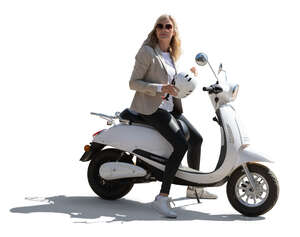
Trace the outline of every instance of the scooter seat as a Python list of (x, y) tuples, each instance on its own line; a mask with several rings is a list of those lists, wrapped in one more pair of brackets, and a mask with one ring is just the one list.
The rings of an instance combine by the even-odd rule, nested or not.
[(147, 124), (143, 119), (137, 112), (130, 110), (128, 108), (126, 109), (119, 114), (121, 115), (119, 115), (121, 119), (131, 121), (129, 122), (138, 123)]
[[(119, 114), (121, 115), (119, 115), (121, 119), (130, 121), (130, 123), (137, 123), (149, 125), (143, 119), (138, 113), (127, 108), (128, 109), (126, 109)], [(178, 119), (177, 122), (183, 133), (187, 141), (188, 139), (189, 141), (190, 134), (187, 125), (182, 121)]]

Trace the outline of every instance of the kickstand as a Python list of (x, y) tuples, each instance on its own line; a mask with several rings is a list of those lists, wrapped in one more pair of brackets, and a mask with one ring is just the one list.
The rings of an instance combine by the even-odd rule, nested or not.
[(201, 203), (197, 192), (195, 188), (195, 195), (198, 203)]

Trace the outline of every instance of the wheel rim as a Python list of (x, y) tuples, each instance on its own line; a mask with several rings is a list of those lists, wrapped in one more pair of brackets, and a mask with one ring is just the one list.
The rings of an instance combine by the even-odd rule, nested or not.
[(257, 173), (251, 173), (255, 182), (255, 190), (253, 190), (251, 185), (246, 175), (247, 174), (245, 174), (239, 178), (236, 184), (235, 188), (235, 192), (236, 196), (239, 201), (239, 202), (248, 207), (256, 207), (261, 205), (267, 200), (269, 193), (269, 186), (267, 180), (261, 175)]

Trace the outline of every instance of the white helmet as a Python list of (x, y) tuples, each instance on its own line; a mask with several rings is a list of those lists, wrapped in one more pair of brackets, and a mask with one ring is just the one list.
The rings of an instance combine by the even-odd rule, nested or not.
[(176, 74), (172, 83), (173, 84), (180, 90), (177, 95), (178, 96), (173, 96), (176, 98), (184, 98), (191, 94), (196, 87), (197, 81), (195, 77), (188, 73), (184, 72), (179, 72), (181, 73)]

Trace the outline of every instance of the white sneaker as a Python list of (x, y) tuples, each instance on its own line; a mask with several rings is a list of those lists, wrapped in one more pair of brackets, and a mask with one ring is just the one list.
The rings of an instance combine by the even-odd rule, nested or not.
[(166, 217), (172, 218), (176, 218), (177, 216), (176, 212), (173, 211), (170, 205), (170, 202), (173, 202), (171, 198), (170, 197), (160, 196), (162, 195), (158, 195), (154, 198), (156, 199), (151, 203), (152, 207), (162, 215)]
[(188, 186), (186, 194), (187, 199), (188, 198), (196, 198), (196, 194), (195, 191), (196, 191), (199, 198), (200, 199), (217, 199), (217, 195), (210, 193), (202, 188), (198, 187), (194, 187)]

